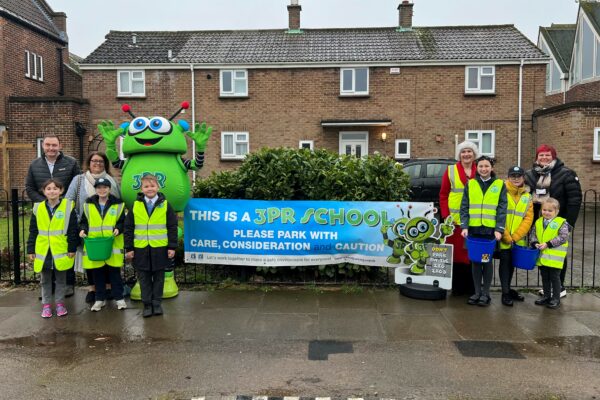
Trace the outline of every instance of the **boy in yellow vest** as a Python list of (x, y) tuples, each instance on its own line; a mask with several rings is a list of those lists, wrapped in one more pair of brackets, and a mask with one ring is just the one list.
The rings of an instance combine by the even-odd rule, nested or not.
[(146, 318), (155, 315), (163, 315), (163, 310), (161, 305), (164, 283), (165, 268), (170, 266), (178, 244), (177, 223), (177, 215), (162, 193), (159, 192), (159, 186), (156, 177), (152, 175), (147, 175), (141, 178), (141, 190), (125, 220), (125, 241), (126, 257), (129, 259), (133, 258), (133, 263), (140, 285), (142, 301), (144, 305), (142, 316)]
[(540, 254), (537, 261), (542, 279), (542, 283), (544, 292), (544, 297), (535, 301), (536, 305), (544, 305), (549, 308), (556, 309), (560, 307), (560, 296), (561, 288), (560, 273), (563, 268), (568, 249), (568, 239), (571, 228), (564, 218), (558, 216), (560, 205), (557, 199), (549, 197), (542, 201), (541, 206), (541, 212), (542, 216), (535, 222), (535, 227), (530, 234), (530, 240), (531, 246), (540, 250)]
[(54, 298), (56, 306), (56, 316), (62, 316), (67, 315), (67, 310), (64, 304), (67, 271), (73, 267), (75, 254), (79, 241), (77, 234), (77, 217), (74, 207), (74, 203), (70, 200), (60, 198), (64, 191), (64, 186), (59, 180), (49, 179), (41, 187), (46, 200), (35, 204), (30, 222), (27, 250), (30, 259), (34, 264), (34, 273), (41, 273), (42, 302), (43, 306), (41, 316), (48, 319), (53, 315), (51, 307), (52, 287), (52, 275), (53, 269), (55, 276), (55, 293)]
[(105, 306), (106, 294), (106, 283), (107, 277), (111, 285), (111, 292), (119, 310), (128, 308), (123, 298), (123, 285), (121, 275), (121, 269), (124, 264), (124, 240), (123, 235), (125, 215), (123, 201), (110, 194), (111, 182), (105, 178), (98, 178), (94, 184), (96, 194), (88, 198), (84, 204), (82, 216), (79, 226), (80, 231), (79, 236), (83, 238), (107, 237), (114, 236), (112, 252), (109, 258), (103, 261), (89, 260), (87, 245), (84, 245), (82, 263), (84, 269), (91, 270), (96, 289), (95, 301), (90, 311), (99, 311)]

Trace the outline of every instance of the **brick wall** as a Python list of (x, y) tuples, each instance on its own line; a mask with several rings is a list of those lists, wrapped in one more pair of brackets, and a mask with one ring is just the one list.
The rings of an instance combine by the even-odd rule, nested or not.
[(82, 76), (73, 70), (66, 66), (64, 68), (64, 96), (71, 97), (82, 98)]
[(592, 82), (576, 85), (572, 87), (565, 93), (558, 93), (547, 96), (543, 106), (547, 108), (567, 103), (579, 101), (596, 101), (600, 100), (600, 79)]
[[(464, 140), (466, 129), (494, 129), (496, 133), (496, 155), (499, 160), (498, 169), (503, 176), (508, 167), (517, 161), (518, 90), (519, 66), (496, 66), (496, 96), (464, 96), (465, 70), (463, 66), (434, 67), (402, 67), (400, 75), (389, 75), (389, 68), (370, 68), (370, 96), (366, 98), (339, 98), (339, 68), (301, 69), (249, 69), (249, 98), (219, 98), (219, 70), (196, 70), (196, 118), (208, 121), (215, 129), (207, 149), (206, 165), (201, 174), (206, 176), (210, 171), (237, 167), (240, 163), (220, 160), (221, 131), (246, 131), (250, 133), (250, 151), (263, 147), (283, 146), (297, 148), (299, 140), (313, 140), (316, 148), (326, 148), (338, 152), (338, 133), (349, 129), (323, 129), (319, 123), (325, 119), (389, 119), (393, 121), (391, 126), (383, 128), (366, 127), (353, 130), (369, 131), (369, 155), (376, 151), (394, 157), (394, 139), (411, 139), (411, 157), (454, 157), (454, 139), (457, 134), (460, 141)], [(127, 102), (132, 106), (134, 114), (141, 116), (171, 116), (182, 100), (191, 100), (191, 73), (187, 70), (146, 70), (146, 99), (117, 99), (117, 72), (85, 70), (83, 74), (83, 96), (90, 101), (91, 126), (104, 119), (112, 119), (116, 124), (131, 119), (120, 111), (120, 104)], [(526, 65), (524, 69), (523, 114), (523, 160), (531, 159), (534, 155), (531, 116), (544, 102), (545, 65)], [(380, 142), (380, 133), (385, 130), (388, 137), (386, 142)], [(190, 122), (190, 112), (182, 116)]]

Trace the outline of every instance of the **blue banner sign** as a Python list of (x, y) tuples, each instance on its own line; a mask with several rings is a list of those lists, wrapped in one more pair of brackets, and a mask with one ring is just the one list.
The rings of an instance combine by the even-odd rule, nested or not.
[(438, 260), (452, 258), (452, 247), (444, 244), (445, 238), (453, 232), (452, 220), (442, 223), (435, 218), (435, 210), (432, 203), (316, 201), (278, 201), (203, 199), (189, 200), (184, 213), (184, 235), (185, 261), (191, 263), (266, 266), (292, 266), (333, 264), (346, 262), (370, 266), (403, 267), (412, 275), (428, 275), (433, 264), (436, 276), (447, 276), (448, 272), (441, 269), (445, 264)]

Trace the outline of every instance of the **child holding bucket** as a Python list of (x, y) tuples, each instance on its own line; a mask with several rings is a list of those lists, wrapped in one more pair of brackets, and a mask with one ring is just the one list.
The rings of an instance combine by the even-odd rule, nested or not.
[[(494, 160), (487, 156), (481, 156), (476, 160), (477, 172), (476, 178), (469, 180), (464, 190), (460, 211), (462, 234), (464, 238), (473, 238), (488, 241), (500, 241), (505, 228), (507, 205), (506, 189), (503, 181), (497, 178), (493, 170)], [(472, 305), (487, 306), (491, 303), (490, 288), (493, 275), (492, 254), (486, 254), (478, 259), (472, 259), (472, 274), (475, 287), (475, 294), (468, 298), (468, 304)], [(471, 243), (467, 239), (467, 246)]]
[(566, 257), (568, 248), (568, 239), (571, 228), (564, 218), (558, 216), (560, 209), (560, 203), (555, 199), (550, 197), (543, 200), (541, 204), (541, 212), (542, 216), (536, 221), (535, 227), (530, 234), (530, 240), (531, 246), (540, 250), (540, 255), (537, 261), (542, 279), (544, 293), (544, 297), (535, 301), (536, 305), (545, 306), (552, 309), (556, 309), (560, 307), (560, 296), (561, 290), (560, 273), (564, 265), (564, 261)]
[[(79, 227), (79, 237), (91, 239), (85, 241), (82, 260), (83, 269), (91, 270), (96, 288), (95, 301), (90, 311), (99, 311), (105, 306), (106, 294), (106, 277), (111, 284), (111, 292), (119, 310), (127, 308), (123, 295), (123, 285), (121, 275), (121, 269), (124, 264), (124, 241), (122, 233), (124, 229), (124, 202), (111, 194), (111, 181), (105, 178), (98, 178), (94, 184), (96, 194), (88, 198), (84, 203), (82, 216)], [(92, 259), (93, 244), (92, 238), (113, 237), (112, 249), (105, 260)]]
[(141, 297), (144, 307), (142, 314), (144, 318), (163, 314), (163, 310), (161, 305), (164, 285), (165, 268), (170, 266), (178, 244), (177, 215), (162, 193), (160, 193), (157, 178), (152, 175), (146, 175), (141, 178), (141, 187), (142, 193), (138, 194), (131, 211), (127, 214), (125, 222), (125, 239), (126, 257), (129, 259), (133, 258), (133, 265), (140, 283)]
[(29, 255), (29, 260), (34, 262), (34, 273), (41, 273), (41, 280), (42, 302), (43, 306), (41, 316), (49, 319), (53, 314), (51, 306), (52, 290), (52, 275), (53, 269), (55, 276), (55, 291), (54, 295), (56, 315), (60, 317), (68, 314), (67, 310), (64, 304), (67, 271), (73, 267), (75, 254), (79, 241), (77, 234), (77, 216), (74, 209), (74, 203), (70, 200), (60, 198), (64, 191), (64, 185), (59, 180), (49, 179), (41, 187), (46, 200), (34, 204), (29, 230), (29, 238), (27, 244), (27, 251)]
[(501, 303), (506, 306), (513, 306), (513, 301), (524, 301), (524, 297), (515, 290), (510, 287), (514, 271), (511, 248), (515, 245), (523, 247), (527, 247), (526, 240), (534, 219), (532, 197), (530, 193), (530, 188), (525, 183), (524, 177), (525, 173), (524, 169), (518, 166), (514, 166), (509, 168), (505, 184), (507, 192), (507, 213), (505, 229), (500, 244), (500, 251), (499, 274), (502, 290)]

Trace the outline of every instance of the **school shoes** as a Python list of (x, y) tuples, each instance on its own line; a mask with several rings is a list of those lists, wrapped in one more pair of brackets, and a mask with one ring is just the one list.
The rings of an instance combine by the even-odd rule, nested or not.
[(153, 309), (152, 305), (144, 305), (144, 310), (143, 308), (142, 316), (145, 318), (151, 317), (153, 314)]
[(88, 291), (85, 298), (85, 302), (88, 304), (93, 304), (95, 301), (95, 291)]
[(105, 301), (95, 301), (91, 308), (91, 311), (100, 311), (105, 305)]
[(486, 295), (482, 295), (479, 299), (477, 303), (478, 306), (485, 307), (489, 306), (491, 303), (491, 297), (490, 297)]
[(535, 300), (535, 305), (544, 306), (548, 304), (550, 300), (550, 298), (540, 298), (542, 299)]
[(517, 291), (513, 289), (510, 289), (509, 291), (509, 295), (512, 300), (523, 302), (525, 299), (526, 298)]
[(511, 307), (513, 306), (513, 300), (510, 294), (502, 294), (501, 301), (503, 305)]
[(65, 289), (65, 298), (68, 298), (73, 296), (74, 294), (74, 286), (70, 285), (67, 285)]
[(468, 300), (467, 299), (467, 304), (472, 305), (477, 305), (479, 301), (480, 297), (480, 295), (475, 294), (471, 296), (470, 296)]
[(554, 309), (558, 309), (560, 306), (560, 300), (556, 299), (550, 299), (546, 305), (547, 308)]
[(562, 287), (561, 286), (560, 298), (566, 297), (567, 295), (567, 293), (566, 288)]
[(156, 315), (163, 315), (163, 310), (161, 306), (162, 305), (154, 305), (153, 308), (153, 314)]

